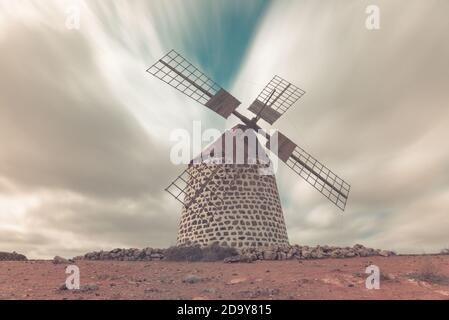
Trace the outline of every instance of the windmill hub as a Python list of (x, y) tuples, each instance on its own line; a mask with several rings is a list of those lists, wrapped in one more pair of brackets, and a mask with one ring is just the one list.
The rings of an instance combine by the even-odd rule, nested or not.
[[(278, 76), (273, 78), (248, 108), (255, 116), (250, 120), (236, 110), (240, 104), (238, 100), (177, 53), (173, 49), (146, 71), (225, 118), (234, 115), (244, 123), (234, 127), (232, 139), (228, 141), (224, 134), (197, 157), (193, 159), (189, 165), (165, 190), (183, 204), (177, 241), (179, 245), (195, 243), (205, 246), (216, 242), (238, 248), (255, 247), (276, 245), (281, 246), (288, 245), (288, 239), (276, 182), (274, 175), (261, 174), (270, 164), (267, 154), (257, 138), (259, 132), (266, 141), (265, 147), (273, 152), (297, 174), (342, 210), (345, 209), (350, 189), (349, 185), (316, 159), (280, 132), (275, 132), (277, 144), (270, 145), (273, 137), (261, 130), (257, 123), (261, 119), (272, 125), (306, 92)], [(207, 162), (211, 157), (223, 161), (215, 162)]]

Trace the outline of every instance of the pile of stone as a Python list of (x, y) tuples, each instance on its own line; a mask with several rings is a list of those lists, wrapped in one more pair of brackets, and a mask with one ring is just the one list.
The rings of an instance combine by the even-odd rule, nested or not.
[(258, 260), (284, 260), (297, 259), (301, 260), (312, 259), (335, 258), (365, 257), (374, 256), (382, 256), (386, 257), (396, 255), (393, 251), (382, 250), (378, 249), (367, 248), (360, 244), (357, 244), (352, 247), (320, 246), (320, 245), (313, 247), (296, 245), (290, 246), (263, 248), (247, 248), (242, 250), (238, 256), (230, 257), (225, 259), (225, 262), (250, 262)]
[(27, 257), (25, 255), (19, 254), (15, 252), (10, 253), (8, 252), (0, 252), (0, 261), (26, 261), (27, 259)]
[[(264, 248), (247, 248), (240, 250), (239, 254), (234, 256), (229, 257), (224, 260), (226, 262), (250, 262), (258, 260), (286, 260), (297, 259), (301, 260), (312, 259), (335, 258), (365, 257), (374, 256), (391, 256), (396, 254), (392, 251), (383, 250), (377, 249), (367, 248), (359, 244), (357, 244), (352, 247), (319, 246), (301, 246), (297, 245), (287, 246), (280, 246)], [(165, 257), (164, 253), (166, 249), (156, 249), (150, 248), (138, 249), (134, 248), (128, 249), (120, 249), (118, 248), (110, 251), (105, 251), (91, 252), (74, 259), (97, 260), (139, 261), (144, 261), (161, 260)]]
[(141, 261), (162, 260), (164, 257), (162, 249), (156, 249), (148, 247), (149, 248), (139, 249), (134, 248), (126, 249), (122, 249), (118, 248), (110, 251), (104, 251), (92, 252), (88, 253), (81, 257), (77, 257), (76, 259), (93, 260), (107, 260), (130, 261)]

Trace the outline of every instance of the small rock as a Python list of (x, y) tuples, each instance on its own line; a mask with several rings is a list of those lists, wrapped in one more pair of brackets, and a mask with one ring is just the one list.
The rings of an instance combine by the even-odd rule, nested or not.
[(365, 262), (365, 267), (369, 267), (369, 266), (373, 265), (373, 263), (370, 259), (369, 261)]
[(152, 253), (150, 256), (152, 260), (160, 260), (164, 258), (164, 256), (162, 254), (158, 253)]
[(246, 278), (233, 278), (235, 279), (231, 279), (229, 282), (229, 284), (236, 284), (244, 282), (248, 279)]
[(385, 250), (381, 250), (379, 253), (379, 255), (384, 257), (388, 257), (394, 254), (390, 251)]
[(217, 290), (216, 288), (208, 288), (203, 291), (206, 293), (216, 294)]
[(254, 298), (270, 296), (278, 295), (280, 292), (280, 290), (278, 289), (272, 289), (267, 288), (263, 289), (250, 290), (242, 291), (241, 291), (238, 293), (246, 298)]
[(182, 282), (192, 284), (197, 283), (203, 280), (202, 279), (202, 278), (198, 276), (194, 275), (188, 275), (183, 278)]
[(82, 292), (90, 292), (97, 291), (99, 289), (98, 285), (94, 284), (87, 284), (82, 286), (81, 286), (79, 290)]
[(63, 291), (68, 290), (68, 289), (65, 283), (61, 285), (60, 286), (58, 289), (59, 291)]
[(251, 263), (256, 260), (257, 260), (257, 256), (253, 254), (240, 254), (242, 255), (238, 255), (225, 258), (224, 261), (226, 263), (239, 263), (237, 262), (246, 263)]
[(241, 256), (239, 255), (234, 256), (228, 257), (223, 260), (224, 263), (236, 263), (241, 261)]

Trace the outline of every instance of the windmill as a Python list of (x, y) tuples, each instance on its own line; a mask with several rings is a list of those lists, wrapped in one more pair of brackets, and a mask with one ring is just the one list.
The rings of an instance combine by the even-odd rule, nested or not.
[[(271, 135), (264, 131), (257, 123), (261, 119), (272, 125), (306, 92), (278, 76), (274, 76), (248, 108), (255, 115), (251, 120), (236, 110), (241, 103), (234, 97), (175, 51), (171, 50), (146, 71), (225, 118), (234, 115), (242, 122), (220, 138), (190, 162), (188, 166), (165, 190), (183, 204), (177, 240), (178, 245), (196, 243), (204, 246), (216, 242), (238, 248), (278, 245), (288, 245), (288, 239), (276, 182), (274, 175), (260, 175), (261, 170), (270, 166), (270, 161), (261, 161), (268, 158), (256, 137), (266, 139), (265, 147), (274, 153), (289, 167), (340, 209), (344, 211), (351, 186), (287, 137), (278, 131)], [(238, 143), (244, 151), (243, 163), (235, 163), (235, 153)], [(210, 156), (212, 151), (212, 157), (224, 159), (224, 163), (213, 163), (202, 161), (204, 155)], [(231, 143), (231, 158), (223, 151)], [(248, 145), (249, 139), (255, 139), (255, 144)], [(270, 141), (278, 141), (271, 145)]]

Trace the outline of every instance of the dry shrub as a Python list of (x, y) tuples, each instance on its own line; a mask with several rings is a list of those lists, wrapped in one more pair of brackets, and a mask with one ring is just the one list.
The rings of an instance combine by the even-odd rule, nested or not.
[(445, 285), (449, 284), (449, 277), (446, 276), (442, 274), (439, 274), (435, 269), (433, 265), (429, 264), (425, 266), (418, 272), (410, 273), (408, 276), (412, 279), (419, 281), (423, 281), (428, 283), (435, 284)]
[(219, 246), (218, 244), (214, 244), (201, 249), (203, 250), (203, 254), (202, 261), (217, 261), (224, 260), (225, 258), (233, 256), (238, 255), (238, 253), (235, 248)]
[(222, 247), (217, 244), (213, 244), (213, 245), (202, 248), (199, 246), (174, 246), (169, 248), (165, 250), (164, 255), (166, 260), (173, 261), (219, 261), (224, 259), (228, 257), (237, 255), (238, 253), (234, 248), (228, 247)]
[(0, 261), (26, 261), (27, 259), (27, 257), (21, 254), (19, 254), (15, 252), (10, 253), (8, 252), (0, 252)]
[(202, 258), (202, 251), (200, 247), (198, 246), (184, 246), (180, 247), (174, 246), (165, 250), (164, 255), (166, 260), (175, 261), (200, 261)]

